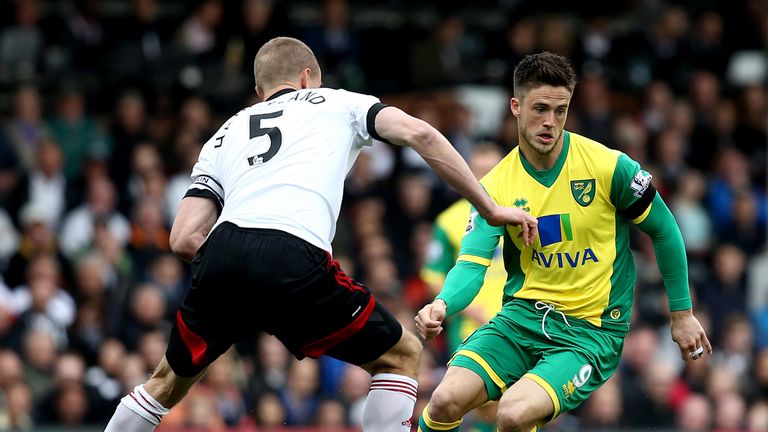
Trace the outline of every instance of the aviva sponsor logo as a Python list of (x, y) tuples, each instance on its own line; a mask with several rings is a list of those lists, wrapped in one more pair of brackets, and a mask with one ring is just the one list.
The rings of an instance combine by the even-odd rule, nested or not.
[(599, 260), (591, 248), (587, 248), (582, 251), (577, 251), (573, 254), (568, 252), (544, 253), (535, 249), (532, 250), (532, 261), (536, 262), (541, 267), (549, 268), (554, 267), (562, 268), (565, 267), (569, 267), (573, 268), (584, 265), (590, 262), (598, 262)]
[[(570, 214), (558, 214), (538, 217), (538, 222), (539, 236), (542, 249), (553, 244), (573, 241), (573, 237), (571, 225)], [(559, 268), (568, 267), (573, 268), (584, 265), (590, 262), (598, 262), (599, 260), (591, 248), (586, 249), (574, 252), (564, 252), (548, 253), (534, 249), (532, 251), (532, 261), (536, 262), (540, 267), (550, 268), (555, 267)]]

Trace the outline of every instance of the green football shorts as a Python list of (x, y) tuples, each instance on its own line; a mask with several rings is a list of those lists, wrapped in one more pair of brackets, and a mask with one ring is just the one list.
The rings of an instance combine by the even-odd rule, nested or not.
[(533, 380), (543, 387), (551, 397), (555, 408), (552, 420), (562, 412), (575, 408), (614, 373), (619, 363), (623, 346), (623, 335), (597, 327), (586, 321), (575, 318), (567, 318), (545, 303), (516, 299), (505, 304), (500, 312), (488, 323), (480, 327), (461, 344), (448, 364), (466, 368), (478, 374), (484, 381), (490, 400), (498, 400), (504, 391), (524, 376)]

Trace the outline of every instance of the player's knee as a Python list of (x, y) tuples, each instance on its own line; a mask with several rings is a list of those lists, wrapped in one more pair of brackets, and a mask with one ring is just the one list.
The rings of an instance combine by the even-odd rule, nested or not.
[(497, 424), (499, 432), (530, 432), (535, 424), (535, 420), (528, 418), (523, 408), (515, 404), (506, 404), (508, 405), (498, 407), (497, 416)]
[(402, 354), (401, 354), (404, 366), (406, 368), (412, 373), (414, 377), (417, 375), (422, 352), (422, 345), (418, 338), (412, 333), (404, 329), (403, 340)]
[(429, 416), (432, 420), (445, 423), (455, 422), (461, 419), (465, 413), (462, 410), (461, 404), (459, 403), (454, 391), (445, 388), (445, 386), (438, 386), (431, 396), (427, 410)]

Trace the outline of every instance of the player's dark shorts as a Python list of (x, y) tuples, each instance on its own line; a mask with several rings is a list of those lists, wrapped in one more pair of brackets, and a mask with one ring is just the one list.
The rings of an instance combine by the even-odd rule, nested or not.
[(262, 331), (275, 335), (298, 358), (309, 357), (316, 358), (324, 354), (358, 365), (374, 361), (397, 343), (402, 335), (402, 327), (375, 299), (363, 285), (349, 278), (327, 252), (285, 232), (266, 229), (241, 228), (231, 223), (223, 223), (214, 230), (192, 261), (192, 288), (177, 313), (166, 356), (171, 367), (178, 376), (189, 377), (196, 375), (238, 341)]

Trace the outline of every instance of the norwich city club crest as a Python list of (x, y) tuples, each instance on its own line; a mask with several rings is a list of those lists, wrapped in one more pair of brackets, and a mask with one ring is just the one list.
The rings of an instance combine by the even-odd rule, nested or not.
[(588, 179), (584, 180), (571, 180), (571, 190), (574, 198), (578, 204), (585, 207), (591, 204), (594, 199), (595, 193), (595, 179)]

